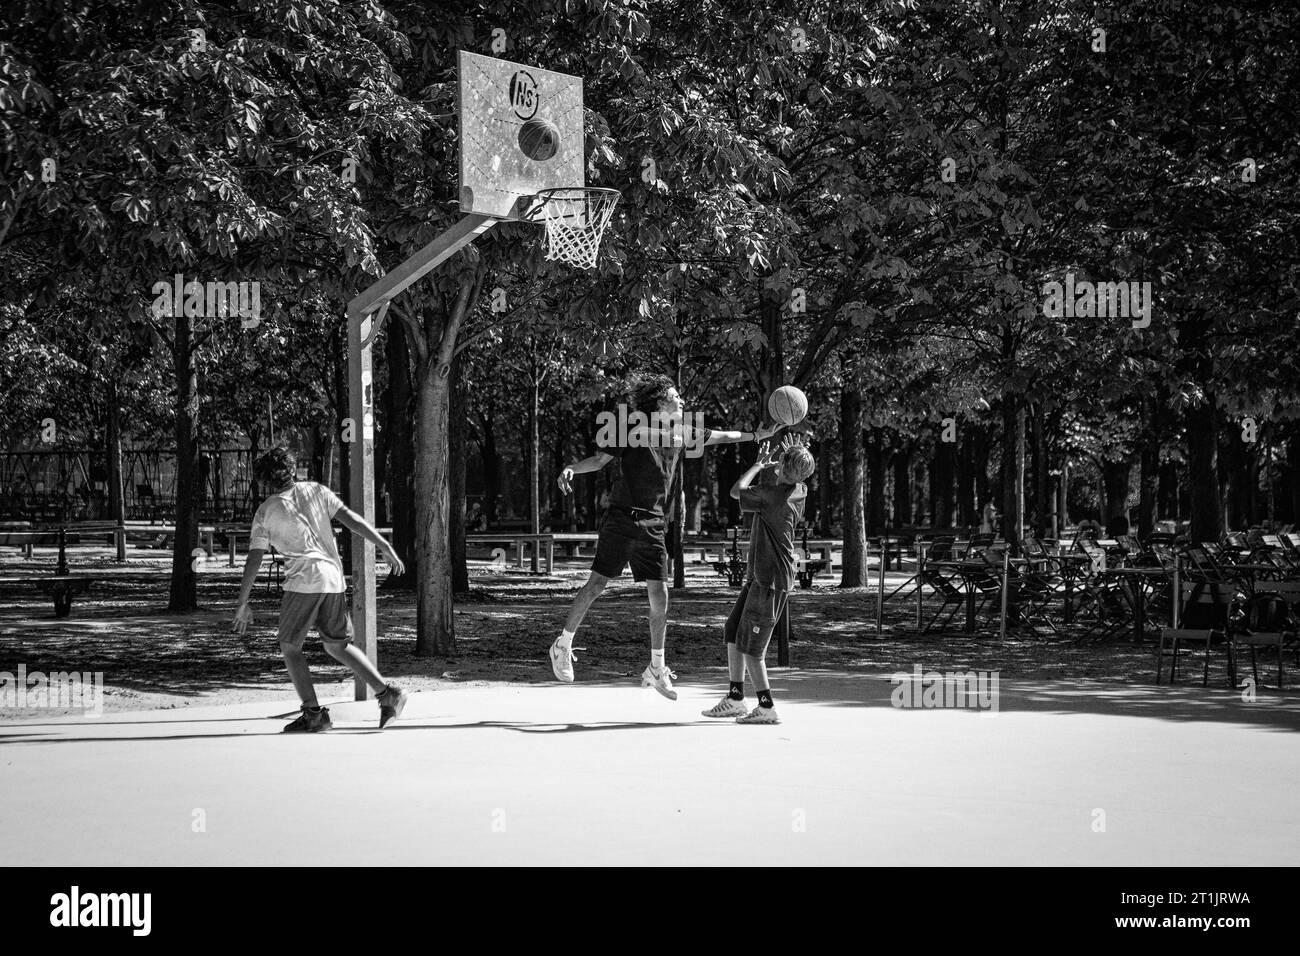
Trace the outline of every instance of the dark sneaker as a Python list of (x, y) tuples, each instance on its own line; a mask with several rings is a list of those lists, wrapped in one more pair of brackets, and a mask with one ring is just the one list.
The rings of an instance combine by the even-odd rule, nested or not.
[(316, 733), (330, 730), (332, 726), (328, 710), (322, 707), (313, 711), (303, 706), (301, 715), (284, 728), (282, 733)]
[(377, 697), (380, 709), (380, 729), (392, 720), (399, 717), (407, 702), (409, 696), (396, 685), (388, 684), (384, 692)]

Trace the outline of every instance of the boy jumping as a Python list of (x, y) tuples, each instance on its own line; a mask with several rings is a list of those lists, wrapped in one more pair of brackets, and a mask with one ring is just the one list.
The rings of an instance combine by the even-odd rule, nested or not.
[[(729, 694), (702, 715), (718, 718), (734, 717), (740, 724), (776, 724), (781, 722), (774, 706), (764, 659), (774, 627), (780, 620), (795, 579), (794, 533), (802, 517), (808, 492), (803, 482), (815, 471), (815, 460), (810, 451), (791, 437), (780, 448), (764, 455), (739, 478), (729, 493), (740, 502), (741, 511), (753, 513), (747, 579), (724, 626), (730, 682)], [(757, 693), (758, 705), (747, 714), (744, 702), (744, 678), (746, 669)], [(756, 476), (765, 469), (778, 468), (775, 483), (750, 487)]]
[(377, 693), (381, 728), (401, 714), (408, 696), (395, 685), (386, 683), (369, 659), (352, 645), (352, 630), (342, 564), (335, 545), (331, 519), (375, 544), (400, 576), (404, 565), (390, 544), (364, 519), (347, 508), (329, 488), (315, 482), (296, 482), (296, 458), (282, 445), (267, 450), (254, 464), (254, 478), (264, 486), (277, 489), (259, 506), (254, 518), (234, 623), (235, 632), (244, 634), (253, 617), (247, 603), (266, 550), (273, 546), (286, 560), (278, 633), (280, 646), (291, 679), (302, 702), (302, 714), (282, 730), (287, 733), (327, 731), (332, 727), (327, 708), (320, 707), (302, 649), (309, 628), (317, 628), (326, 651), (338, 661), (347, 665)]
[(635, 379), (631, 391), (635, 409), (644, 415), (657, 414), (653, 421), (678, 423), (676, 428), (645, 426), (633, 428), (623, 441), (563, 469), (557, 483), (564, 494), (572, 492), (571, 479), (577, 474), (597, 472), (617, 457), (620, 461), (608, 507), (602, 519), (595, 556), (589, 578), (576, 595), (562, 633), (549, 649), (554, 676), (563, 683), (574, 681), (572, 641), (588, 610), (611, 578), (619, 577), (630, 563), (634, 582), (647, 584), (651, 661), (642, 675), (642, 686), (652, 686), (671, 701), (678, 698), (671, 682), (675, 677), (664, 660), (668, 602), (668, 559), (664, 535), (665, 507), (677, 461), (683, 448), (767, 439), (782, 426), (761, 427), (755, 432), (723, 431), (681, 426), (684, 404), (672, 380), (662, 374)]

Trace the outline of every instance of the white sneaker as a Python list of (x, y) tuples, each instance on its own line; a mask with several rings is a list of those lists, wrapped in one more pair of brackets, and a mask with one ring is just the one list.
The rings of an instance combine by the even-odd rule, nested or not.
[(647, 666), (642, 675), (642, 686), (652, 686), (662, 695), (668, 699), (676, 701), (678, 695), (670, 682), (677, 677), (666, 665), (656, 673), (651, 666)]
[(729, 696), (725, 696), (711, 708), (702, 712), (702, 716), (713, 718), (731, 718), (745, 715), (747, 711), (742, 701), (733, 700)]
[(549, 654), (554, 674), (557, 680), (570, 683), (574, 681), (574, 673), (573, 664), (576, 658), (571, 646), (567, 648), (559, 646), (558, 639), (550, 648)]
[(780, 719), (774, 707), (770, 708), (765, 708), (760, 705), (756, 707), (746, 715), (736, 718), (737, 724), (780, 724)]

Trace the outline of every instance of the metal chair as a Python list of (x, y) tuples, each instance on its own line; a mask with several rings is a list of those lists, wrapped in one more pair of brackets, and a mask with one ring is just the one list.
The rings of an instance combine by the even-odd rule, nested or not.
[(1168, 652), (1172, 654), (1170, 684), (1176, 682), (1179, 648), (1185, 644), (1200, 644), (1204, 649), (1203, 686), (1208, 686), (1208, 674), (1211, 651), (1218, 646), (1226, 652), (1230, 687), (1236, 683), (1233, 647), (1229, 634), (1233, 609), (1238, 594), (1236, 586), (1230, 583), (1211, 581), (1186, 581), (1182, 589), (1184, 600), (1177, 628), (1164, 628), (1160, 630), (1157, 651), (1157, 684), (1161, 683), (1163, 657)]

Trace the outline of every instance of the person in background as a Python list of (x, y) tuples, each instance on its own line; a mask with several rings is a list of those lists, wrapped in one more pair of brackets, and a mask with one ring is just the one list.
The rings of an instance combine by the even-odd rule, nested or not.
[(985, 534), (996, 533), (996, 524), (998, 516), (992, 498), (988, 498), (982, 510), (981, 526), (980, 531)]

